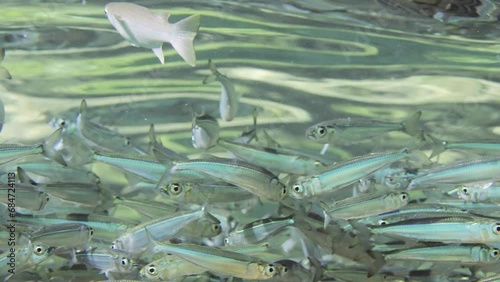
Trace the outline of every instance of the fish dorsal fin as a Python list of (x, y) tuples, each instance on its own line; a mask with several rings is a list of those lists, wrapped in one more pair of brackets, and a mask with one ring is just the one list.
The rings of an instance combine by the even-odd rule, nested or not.
[(155, 14), (156, 18), (163, 23), (169, 24), (169, 21), (168, 20), (170, 16), (170, 14), (166, 13), (159, 13)]
[(159, 60), (160, 60), (161, 64), (164, 64), (164, 57), (162, 47), (162, 45), (158, 46), (160, 47), (154, 48), (152, 50)]

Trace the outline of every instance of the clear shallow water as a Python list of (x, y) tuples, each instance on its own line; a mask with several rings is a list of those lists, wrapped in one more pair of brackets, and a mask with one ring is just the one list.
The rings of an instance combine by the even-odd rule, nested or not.
[[(197, 64), (195, 69), (186, 64), (168, 44), (164, 45), (165, 65), (161, 65), (150, 49), (132, 47), (116, 32), (103, 13), (104, 1), (88, 1), (84, 4), (79, 1), (3, 1), (0, 5), (0, 47), (6, 48), (8, 54), (2, 64), (13, 76), (12, 81), (0, 81), (0, 96), (6, 108), (6, 121), (0, 137), (4, 143), (32, 143), (46, 137), (53, 129), (48, 122), (57, 117), (74, 118), (78, 112), (81, 99), (85, 98), (94, 121), (130, 137), (136, 144), (147, 144), (149, 124), (154, 123), (158, 136), (165, 145), (183, 154), (200, 154), (191, 146), (191, 105), (218, 116), (219, 84), (202, 85), (202, 79), (209, 74), (206, 61), (213, 59), (220, 71), (232, 79), (238, 91), (243, 93), (237, 118), (230, 122), (220, 121), (223, 137), (233, 137), (252, 125), (252, 110), (258, 108), (258, 128), (265, 128), (283, 145), (314, 153), (320, 152), (322, 146), (307, 139), (304, 135), (305, 129), (316, 122), (348, 116), (398, 121), (419, 109), (423, 112), (421, 125), (428, 132), (445, 140), (497, 140), (500, 133), (500, 23), (491, 19), (451, 18), (449, 23), (405, 13), (396, 13), (373, 1), (272, 1), (153, 1), (135, 1), (153, 10), (170, 12), (172, 23), (195, 13), (202, 16), (201, 29), (195, 41)], [(403, 147), (414, 140), (400, 132), (350, 145), (338, 144), (326, 154), (334, 161), (365, 153)], [(444, 162), (461, 157), (459, 152), (447, 152), (439, 159)]]
[(189, 141), (190, 105), (203, 106), (210, 113), (217, 113), (219, 86), (215, 84), (202, 85), (201, 81), (208, 72), (206, 62), (211, 57), (222, 72), (232, 79), (243, 96), (238, 118), (231, 123), (222, 123), (222, 127), (233, 130), (252, 123), (251, 115), (252, 107), (259, 107), (259, 125), (275, 129), (277, 139), (286, 144), (291, 138), (298, 147), (317, 148), (303, 137), (304, 128), (315, 122), (346, 116), (399, 120), (415, 110), (422, 110), (426, 128), (441, 137), (458, 138), (465, 132), (472, 137), (494, 138), (499, 132), (498, 117), (500, 53), (498, 37), (500, 30), (498, 22), (461, 22), (453, 24), (445, 24), (434, 19), (391, 14), (384, 6), (372, 1), (360, 1), (355, 5), (333, 1), (314, 2), (313, 12), (307, 11), (308, 2), (293, 1), (270, 4), (246, 1), (226, 2), (169, 1), (137, 2), (154, 10), (170, 12), (173, 22), (193, 13), (202, 14), (202, 25), (195, 43), (197, 66), (191, 69), (167, 43), (164, 48), (167, 64), (161, 65), (149, 49), (131, 47), (114, 29), (103, 14), (104, 1), (88, 1), (84, 6), (78, 1), (3, 1), (2, 8), (0, 44), (7, 49), (7, 56), (3, 64), (15, 76), (13, 81), (4, 81), (2, 98), (7, 108), (7, 122), (1, 137), (25, 142), (42, 138), (49, 129), (48, 121), (55, 116), (75, 116), (82, 98), (86, 98), (92, 115), (102, 122), (133, 138), (143, 139), (150, 123), (154, 123), (164, 139), (181, 146), (183, 152), (192, 151)]

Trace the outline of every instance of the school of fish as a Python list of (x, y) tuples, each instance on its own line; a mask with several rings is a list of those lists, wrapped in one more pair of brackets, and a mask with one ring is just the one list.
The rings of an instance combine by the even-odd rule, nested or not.
[[(0, 144), (0, 203), (2, 227), (0, 279), (6, 281), (364, 281), (500, 281), (500, 143), (481, 140), (440, 140), (431, 132), (424, 131), (425, 111), (408, 112), (403, 120), (377, 120), (346, 116), (318, 122), (303, 130), (308, 141), (326, 145), (316, 154), (282, 146), (258, 125), (258, 112), (253, 113), (254, 126), (231, 139), (221, 137), (218, 119), (202, 109), (192, 109), (191, 145), (202, 153), (200, 157), (185, 156), (164, 145), (156, 136), (154, 125), (150, 125), (148, 146), (135, 145), (129, 138), (98, 123), (88, 114), (93, 99), (83, 99), (74, 119), (59, 119), (51, 121), (56, 130), (38, 143), (30, 145)], [(105, 6), (105, 14), (118, 33), (132, 45), (151, 49), (163, 65), (162, 44), (168, 41), (188, 65), (195, 66), (196, 60), (193, 42), (200, 27), (200, 15), (193, 15), (174, 24), (168, 22), (169, 15), (155, 13), (144, 7), (129, 3), (111, 3)], [(390, 151), (378, 151), (347, 159), (329, 158), (328, 147), (382, 137), (395, 132), (407, 135), (412, 141)], [(238, 114), (239, 94), (230, 78), (219, 72), (213, 60), (208, 60), (210, 74), (201, 83), (219, 82), (221, 86), (219, 110), (220, 119), (231, 122)], [(470, 153), (467, 158), (451, 163), (439, 163), (439, 156), (449, 150), (458, 150)], [(4, 104), (0, 101), (0, 135), (5, 119)], [(0, 66), (0, 77), (12, 79), (8, 70)], [(223, 153), (216, 157), (203, 152), (214, 148)], [(10, 263), (15, 255), (15, 271)], [(0, 61), (6, 56), (2, 48)]]

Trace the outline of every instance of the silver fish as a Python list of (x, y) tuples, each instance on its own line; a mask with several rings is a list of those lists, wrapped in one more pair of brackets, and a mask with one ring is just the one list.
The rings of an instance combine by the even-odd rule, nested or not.
[(197, 115), (193, 111), (192, 124), (192, 143), (194, 148), (207, 149), (214, 146), (219, 138), (219, 134), (220, 128), (218, 123), (216, 119), (208, 114)]
[(357, 141), (366, 139), (384, 133), (395, 131), (402, 131), (412, 136), (417, 136), (421, 134), (421, 132), (418, 128), (418, 123), (422, 113), (419, 111), (410, 116), (405, 120), (398, 123), (358, 118), (344, 118), (326, 121), (313, 125), (306, 130), (306, 137), (316, 142), (323, 144), (329, 144), (334, 143), (335, 140), (350, 141)]
[(170, 24), (168, 21), (170, 15), (155, 13), (144, 7), (135, 4), (122, 2), (109, 3), (105, 7), (105, 13), (112, 24), (122, 37), (129, 41), (131, 45), (151, 49), (163, 65), (164, 59), (162, 48), (164, 42), (170, 43), (180, 56), (191, 66), (195, 66), (196, 60), (193, 44), (194, 39), (198, 32), (200, 25), (200, 15), (193, 15), (174, 24)]
[(219, 109), (221, 117), (226, 121), (230, 121), (233, 120), (237, 113), (239, 102), (241, 95), (236, 92), (234, 85), (231, 80), (227, 77), (219, 72), (214, 64), (210, 58), (207, 65), (212, 73), (203, 80), (203, 84), (207, 84), (212, 82), (217, 81), (221, 84), (221, 91)]

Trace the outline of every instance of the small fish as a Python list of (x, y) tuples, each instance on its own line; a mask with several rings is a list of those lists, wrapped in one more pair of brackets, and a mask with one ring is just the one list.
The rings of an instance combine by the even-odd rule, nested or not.
[(263, 167), (271, 171), (281, 172), (302, 175), (312, 174), (320, 171), (327, 166), (320, 160), (304, 155), (299, 152), (291, 153), (291, 149), (287, 151), (283, 149), (263, 148), (247, 144), (242, 144), (219, 139), (217, 143), (218, 145), (241, 159), (253, 164)]
[(197, 115), (193, 111), (192, 124), (192, 143), (194, 147), (200, 149), (207, 149), (214, 146), (219, 138), (219, 134), (220, 128), (218, 122), (215, 118), (208, 114)]
[(298, 177), (297, 180), (292, 182), (290, 192), (290, 196), (297, 199), (316, 197), (323, 194), (330, 194), (361, 179), (366, 177), (381, 168), (385, 166), (410, 156), (410, 151), (406, 148), (397, 152), (387, 153), (374, 153), (361, 156), (342, 162), (336, 163), (327, 167), (320, 173), (305, 177)]
[(306, 130), (306, 137), (316, 142), (323, 144), (332, 144), (335, 140), (350, 141), (358, 141), (362, 140), (393, 131), (402, 131), (411, 136), (417, 136), (421, 134), (421, 132), (418, 128), (418, 123), (422, 113), (421, 111), (417, 111), (402, 122), (396, 123), (375, 120), (358, 118), (344, 118), (326, 121), (313, 125)]
[(131, 45), (151, 49), (159, 59), (162, 64), (164, 64), (164, 57), (162, 47), (164, 42), (169, 42), (179, 55), (190, 65), (194, 67), (196, 63), (195, 51), (193, 46), (193, 42), (198, 32), (200, 25), (200, 15), (193, 15), (174, 24), (170, 24), (168, 21), (170, 15), (155, 13), (144, 7), (135, 4), (122, 2), (109, 3), (105, 7), (105, 13), (112, 24), (122, 37), (129, 41)]
[[(1, 66), (0, 67), (0, 79), (8, 79), (8, 80), (12, 79), (12, 77), (9, 71), (5, 68)], [(5, 56), (5, 48), (0, 48), (0, 62), (2, 62), (4, 60)], [(0, 124), (3, 123), (3, 120), (0, 120)], [(1, 129), (1, 124), (0, 126), (0, 131)]]
[(193, 160), (178, 162), (168, 171), (163, 175), (157, 187), (161, 187), (166, 183), (171, 183), (170, 179), (176, 174), (185, 170), (189, 171), (193, 171), (205, 174), (217, 179), (240, 187), (258, 196), (274, 201), (280, 201), (284, 199), (288, 193), (285, 185), (271, 172), (265, 169), (246, 162), (219, 158), (207, 160)]
[(348, 198), (340, 201), (334, 202), (332, 205), (324, 206), (325, 210), (325, 226), (327, 222), (327, 217), (346, 219), (356, 219), (385, 213), (400, 209), (408, 203), (409, 199), (408, 193), (404, 192), (393, 192), (388, 194), (376, 192), (371, 194), (366, 194), (361, 196)]
[(467, 150), (469, 149), (487, 151), (500, 151), (500, 142), (452, 142), (441, 140), (431, 135), (425, 135), (431, 138), (433, 143), (433, 147), (432, 152), (429, 158), (431, 158), (440, 154), (446, 150), (451, 149), (463, 149)]
[(441, 262), (453, 262), (470, 265), (475, 265), (497, 263), (499, 262), (500, 252), (497, 248), (490, 248), (479, 246), (436, 246), (434, 247), (426, 247), (403, 250), (388, 254), (384, 256), (386, 260), (409, 260)]
[(490, 156), (482, 158), (464, 161), (430, 170), (414, 178), (408, 185), (407, 190), (417, 187), (426, 187), (438, 184), (460, 184), (483, 183), (491, 182), (496, 180), (500, 180), (500, 175), (498, 172), (500, 168), (500, 156)]
[(229, 275), (245, 279), (260, 280), (267, 280), (279, 274), (279, 270), (283, 268), (279, 263), (270, 263), (249, 255), (239, 253), (213, 247), (190, 244), (179, 244), (161, 243), (151, 237), (151, 233), (147, 232), (150, 241), (154, 242), (154, 246), (150, 249), (154, 252), (164, 252), (175, 255), (212, 272), (224, 275)]
[(217, 81), (221, 84), (221, 91), (219, 108), (220, 114), (224, 121), (229, 121), (233, 120), (237, 113), (238, 109), (239, 102), (241, 95), (236, 92), (234, 85), (229, 78), (219, 72), (214, 64), (210, 58), (207, 65), (212, 73), (212, 74), (207, 76), (203, 81), (203, 84), (207, 84), (212, 82)]
[(486, 202), (497, 203), (500, 199), (500, 186), (496, 185), (493, 185), (493, 183), (488, 183), (484, 185), (477, 184), (467, 185), (462, 185), (459, 187), (457, 187), (457, 191), (458, 197), (466, 201), (471, 202)]
[(408, 220), (392, 224), (387, 224), (371, 228), (371, 232), (375, 234), (382, 234), (390, 236), (405, 237), (427, 242), (458, 243), (469, 243), (486, 244), (496, 242), (500, 239), (500, 223), (494, 220), (485, 218), (478, 218), (473, 220), (466, 218), (429, 218), (425, 219)]
[(47, 138), (44, 140), (34, 145), (24, 145), (4, 144), (0, 145), (0, 164), (6, 163), (19, 158), (32, 155), (36, 155), (40, 154), (65, 166), (66, 166), (66, 163), (60, 154), (56, 151), (54, 147), (56, 143), (60, 140), (61, 133), (61, 129), (58, 129)]
[(146, 229), (151, 232), (154, 239), (162, 241), (167, 238), (171, 237), (190, 223), (205, 217), (212, 219), (214, 223), (220, 223), (217, 219), (210, 214), (203, 207), (201, 210), (193, 212), (184, 212), (172, 215), (169, 215), (151, 220), (143, 223), (132, 228), (123, 234), (115, 240), (112, 245), (112, 249), (116, 249), (126, 251), (134, 255), (140, 254), (146, 250), (149, 243), (148, 237), (146, 233)]
[(80, 248), (86, 246), (91, 239), (94, 233), (93, 229), (89, 226), (79, 223), (62, 223), (58, 224), (54, 224), (45, 226), (36, 231), (31, 234), (30, 238), (32, 242), (41, 243), (51, 246), (55, 247), (59, 247)]

